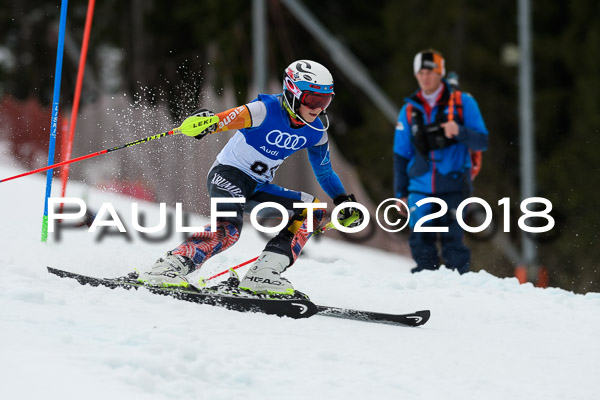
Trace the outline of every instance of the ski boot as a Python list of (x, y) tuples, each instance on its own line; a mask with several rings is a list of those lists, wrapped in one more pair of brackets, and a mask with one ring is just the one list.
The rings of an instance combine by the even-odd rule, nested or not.
[(257, 260), (251, 267), (239, 284), (239, 288), (257, 294), (280, 295), (285, 297), (295, 295), (295, 291), (291, 283), (285, 278), (281, 277), (281, 273), (287, 268), (290, 262), (288, 256), (264, 250)]
[(185, 276), (195, 270), (195, 266), (193, 262), (190, 258), (179, 255), (174, 255), (169, 251), (166, 256), (157, 260), (150, 271), (146, 272), (140, 274), (137, 280), (142, 283), (153, 286), (170, 287), (189, 287), (189, 282)]

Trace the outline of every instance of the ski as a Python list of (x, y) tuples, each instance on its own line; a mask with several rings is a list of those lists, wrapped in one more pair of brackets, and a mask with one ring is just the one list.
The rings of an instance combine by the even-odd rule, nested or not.
[(416, 327), (424, 324), (430, 319), (430, 310), (424, 310), (406, 314), (391, 314), (317, 305), (307, 299), (283, 299), (260, 297), (241, 296), (235, 293), (227, 294), (212, 292), (205, 289), (198, 289), (192, 286), (185, 288), (176, 287), (172, 288), (151, 286), (145, 285), (130, 277), (108, 278), (97, 278), (53, 268), (47, 267), (49, 273), (62, 277), (77, 280), (81, 285), (102, 286), (112, 289), (116, 288), (133, 289), (144, 288), (152, 293), (171, 297), (181, 300), (202, 304), (223, 307), (227, 309), (243, 312), (255, 312), (297, 319), (310, 317), (316, 314), (331, 317), (368, 322), (375, 322), (401, 326)]
[(401, 325), (415, 327), (425, 324), (430, 318), (430, 310), (423, 310), (407, 314), (391, 314), (350, 309), (317, 305), (318, 315), (347, 319), (371, 322), (376, 322), (394, 325)]
[(149, 286), (127, 277), (113, 278), (95, 278), (50, 267), (47, 267), (49, 273), (65, 278), (76, 279), (81, 285), (102, 286), (113, 289), (118, 287), (126, 289), (132, 289), (144, 288), (155, 294), (169, 296), (177, 299), (196, 303), (222, 307), (231, 310), (243, 312), (257, 312), (271, 315), (284, 316), (297, 319), (310, 317), (318, 312), (316, 305), (307, 299), (279, 299), (251, 297), (239, 297), (201, 291), (193, 287), (183, 288), (172, 288)]

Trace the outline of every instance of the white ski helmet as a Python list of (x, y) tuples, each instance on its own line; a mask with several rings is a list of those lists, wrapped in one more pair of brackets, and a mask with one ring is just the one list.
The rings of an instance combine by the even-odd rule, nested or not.
[(330, 103), (334, 95), (333, 77), (326, 67), (316, 62), (309, 60), (297, 60), (292, 63), (286, 68), (283, 78), (283, 85), (284, 99), (286, 107), (293, 117), (298, 118), (298, 109), (302, 103), (312, 109), (320, 108), (325, 110)]

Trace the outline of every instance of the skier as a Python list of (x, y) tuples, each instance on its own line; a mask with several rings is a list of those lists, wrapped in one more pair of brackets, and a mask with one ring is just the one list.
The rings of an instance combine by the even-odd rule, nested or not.
[[(271, 183), (278, 168), (288, 156), (305, 147), (315, 175), (321, 187), (333, 200), (335, 205), (356, 201), (355, 196), (347, 193), (337, 174), (333, 171), (330, 161), (327, 131), (329, 125), (326, 110), (334, 96), (333, 76), (322, 64), (308, 60), (298, 60), (287, 66), (283, 78), (283, 93), (275, 95), (260, 94), (253, 102), (216, 114), (220, 121), (195, 138), (201, 139), (207, 134), (235, 130), (235, 134), (218, 155), (207, 176), (207, 188), (211, 198), (246, 198), (246, 203), (219, 203), (216, 211), (234, 211), (236, 217), (217, 217), (216, 231), (212, 232), (209, 225), (157, 260), (150, 271), (140, 274), (138, 280), (152, 285), (167, 286), (188, 286), (187, 275), (198, 269), (211, 257), (231, 247), (239, 238), (243, 222), (243, 212), (262, 202), (275, 202), (284, 206), (291, 215), (290, 222), (268, 243), (259, 257), (239, 284), (239, 288), (255, 293), (282, 295), (295, 295), (292, 284), (280, 274), (294, 263), (311, 234), (307, 229), (307, 210), (293, 209), (293, 203), (319, 202), (313, 195), (287, 189)], [(360, 217), (349, 226), (361, 225), (363, 218), (362, 212), (354, 207), (345, 207), (339, 214), (340, 221), (357, 212)], [(325, 216), (325, 209), (316, 209), (313, 213), (313, 229), (317, 228)], [(207, 117), (215, 115), (212, 111), (202, 109), (193, 114)], [(324, 116), (327, 126), (323, 126), (320, 115)]]

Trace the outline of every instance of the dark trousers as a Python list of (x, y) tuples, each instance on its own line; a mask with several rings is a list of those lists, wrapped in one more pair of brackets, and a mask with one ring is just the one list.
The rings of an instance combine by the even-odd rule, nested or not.
[[(224, 165), (217, 165), (212, 168), (207, 177), (207, 187), (211, 198), (245, 198), (245, 203), (218, 203), (216, 208), (218, 212), (228, 211), (233, 212), (233, 216), (217, 217), (215, 233), (211, 231), (208, 224), (203, 231), (195, 233), (173, 250), (172, 253), (188, 257), (192, 259), (197, 269), (211, 257), (227, 249), (238, 241), (242, 228), (244, 212), (250, 212), (254, 207), (262, 202), (273, 202), (283, 205), (291, 217), (286, 227), (266, 244), (265, 250), (283, 254), (289, 257), (291, 266), (298, 257), (304, 245), (312, 233), (307, 231), (306, 220), (307, 214), (305, 209), (294, 209), (293, 204), (298, 202), (309, 203), (315, 201), (315, 197), (303, 192), (290, 190), (268, 183), (264, 184), (258, 183), (239, 169)], [(325, 210), (316, 210), (313, 214), (313, 226), (315, 230), (320, 225), (325, 216)]]
[[(424, 270), (437, 270), (443, 262), (447, 268), (456, 270), (462, 274), (468, 272), (470, 268), (470, 251), (463, 241), (463, 231), (456, 220), (456, 210), (460, 203), (467, 197), (462, 193), (449, 193), (451, 194), (433, 195), (411, 194), (408, 201), (411, 212), (411, 229), (417, 220), (424, 216), (440, 210), (439, 206), (431, 202), (416, 208), (415, 203), (424, 197), (437, 197), (447, 203), (448, 210), (442, 217), (425, 222), (422, 227), (448, 227), (448, 232), (418, 232), (412, 231), (409, 242), (413, 258), (418, 265), (411, 272), (418, 272)], [(438, 250), (438, 240), (439, 246), (440, 254)]]
[[(219, 164), (212, 168), (207, 177), (207, 188), (211, 198), (222, 198), (245, 197), (246, 203), (219, 203), (216, 211), (232, 211), (236, 213), (235, 217), (218, 217), (217, 222), (230, 222), (241, 232), (243, 221), (243, 213), (250, 213), (253, 208), (262, 202), (275, 202), (287, 209), (290, 217), (296, 214), (300, 214), (302, 210), (293, 207), (293, 203), (310, 203), (315, 201), (315, 197), (309, 194), (284, 188), (271, 183), (263, 184), (258, 183), (242, 171), (234, 167)], [(269, 213), (268, 208), (258, 215), (268, 217), (270, 213), (278, 217), (278, 211)]]

